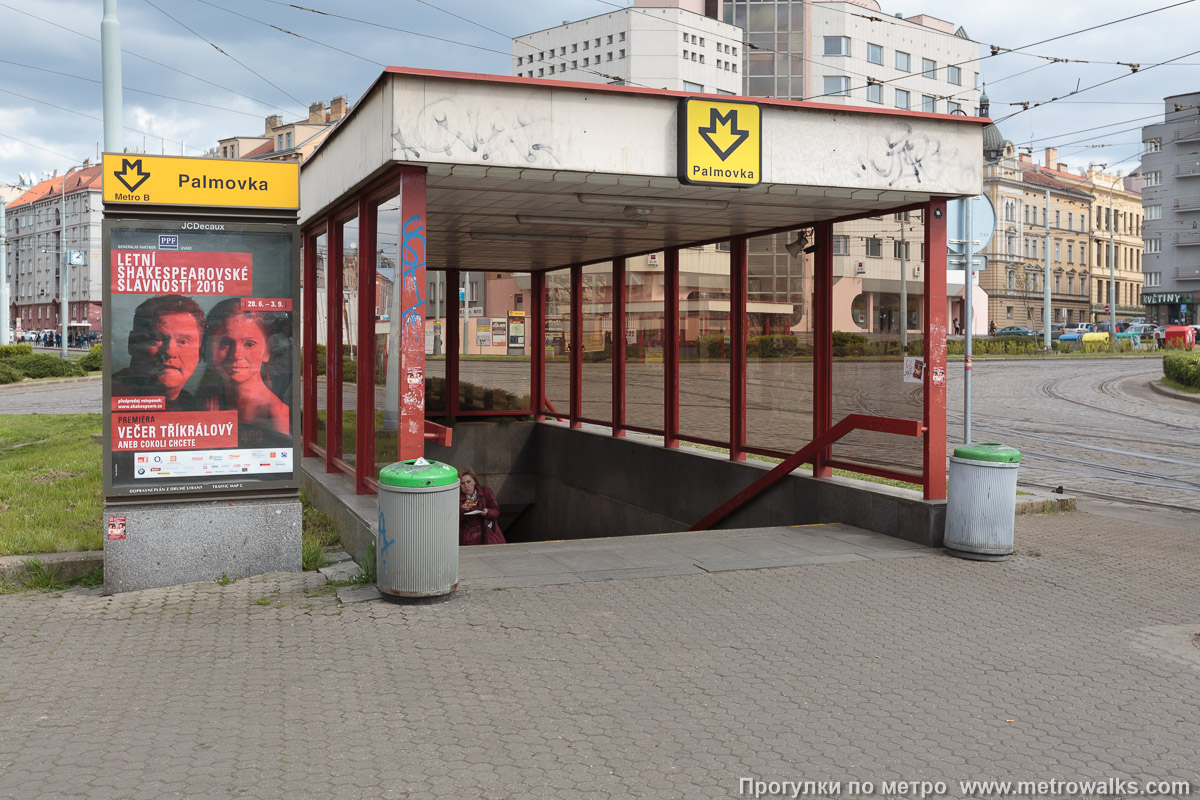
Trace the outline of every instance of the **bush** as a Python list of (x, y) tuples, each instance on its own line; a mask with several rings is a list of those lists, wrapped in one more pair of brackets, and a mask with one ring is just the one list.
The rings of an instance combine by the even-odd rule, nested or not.
[(720, 333), (700, 336), (697, 339), (697, 346), (698, 354), (701, 358), (722, 359), (727, 356), (728, 347), (725, 342), (725, 335)]
[(834, 357), (841, 357), (865, 354), (867, 347), (867, 336), (840, 331), (832, 331), (832, 348)]
[(78, 361), (79, 366), (89, 373), (102, 370), (102, 354), (103, 348), (102, 344), (96, 344), (91, 346), (87, 355)]
[(7, 384), (16, 383), (22, 381), (24, 377), (22, 373), (17, 370), (4, 361), (0, 361), (0, 384)]
[(74, 377), (83, 377), (85, 373), (82, 367), (73, 362), (63, 360), (57, 356), (45, 353), (16, 356), (7, 360), (8, 364), (29, 378)]
[(759, 356), (761, 358), (780, 358), (791, 357), (797, 353), (798, 345), (798, 338), (794, 335), (764, 335), (749, 339), (747, 343), (750, 354)]
[(32, 355), (33, 349), (31, 344), (26, 343), (24, 344), (18, 344), (0, 345), (0, 360), (8, 359), (14, 356), (25, 355)]
[(1172, 350), (1163, 355), (1163, 370), (1164, 376), (1184, 386), (1200, 390), (1200, 353), (1176, 350)]

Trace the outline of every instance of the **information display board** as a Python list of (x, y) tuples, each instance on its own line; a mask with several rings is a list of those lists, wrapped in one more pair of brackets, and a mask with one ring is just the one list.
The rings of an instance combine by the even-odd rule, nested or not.
[(298, 235), (293, 224), (105, 219), (104, 402), (105, 497), (152, 500), (167, 495), (219, 495), (298, 487), (299, 395), (299, 298)]

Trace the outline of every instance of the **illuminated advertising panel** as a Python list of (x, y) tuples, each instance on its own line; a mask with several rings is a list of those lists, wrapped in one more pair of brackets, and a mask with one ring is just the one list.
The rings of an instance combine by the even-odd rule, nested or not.
[(236, 494), (248, 490), (292, 489), (298, 486), (299, 396), (299, 303), (298, 238), (293, 225), (212, 221), (105, 220), (104, 401), (105, 496), (152, 501), (167, 496)]

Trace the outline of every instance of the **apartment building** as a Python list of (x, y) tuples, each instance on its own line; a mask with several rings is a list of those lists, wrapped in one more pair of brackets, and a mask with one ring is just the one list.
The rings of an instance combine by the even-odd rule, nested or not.
[(1200, 162), (1195, 155), (1200, 146), (1200, 92), (1165, 97), (1164, 122), (1144, 127), (1142, 133), (1144, 147), (1141, 174), (1143, 181), (1143, 226), (1144, 254), (1142, 263), (1145, 280), (1142, 299), (1148, 320), (1164, 324), (1172, 323), (1195, 324), (1199, 318), (1195, 304), (1200, 301)]
[(335, 123), (345, 117), (349, 109), (346, 99), (340, 96), (334, 98), (328, 106), (318, 101), (309, 106), (308, 118), (284, 123), (281, 114), (265, 117), (263, 134), (259, 135), (229, 137), (219, 140), (217, 148), (211, 154), (215, 157), (226, 158), (301, 162), (314, 152), (332, 129)]
[(103, 296), (101, 246), (102, 220), (101, 166), (86, 163), (84, 167), (45, 179), (28, 189), (7, 206), (5, 219), (10, 283), (10, 321), (21, 331), (61, 330), (61, 293), (65, 292), (68, 303), (68, 333), (73, 336), (100, 332)]

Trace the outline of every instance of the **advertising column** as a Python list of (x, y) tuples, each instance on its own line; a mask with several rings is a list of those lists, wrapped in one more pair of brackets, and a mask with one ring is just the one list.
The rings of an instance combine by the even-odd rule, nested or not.
[(299, 468), (295, 463), (300, 430), (298, 164), (105, 154), (104, 159), (104, 401), (105, 587), (110, 592), (300, 568)]

